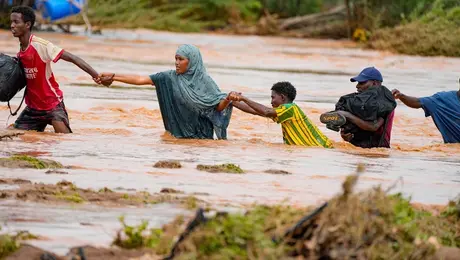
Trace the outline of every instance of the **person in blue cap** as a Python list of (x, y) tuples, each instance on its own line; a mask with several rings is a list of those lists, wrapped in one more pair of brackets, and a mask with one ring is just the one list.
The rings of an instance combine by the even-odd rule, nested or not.
[[(351, 82), (357, 82), (356, 88), (357, 92), (342, 97), (336, 105), (336, 111), (325, 113), (320, 116), (320, 121), (325, 124), (332, 130), (334, 126), (340, 129), (341, 137), (346, 141), (363, 148), (383, 147), (390, 148), (391, 133), (392, 129), (394, 114), (394, 110), (396, 106), (396, 102), (390, 91), (382, 85), (383, 79), (382, 75), (379, 70), (374, 67), (367, 67), (361, 71), (358, 75), (350, 79)], [(359, 102), (363, 102), (367, 110), (370, 106), (378, 116), (373, 120), (366, 120), (361, 113), (353, 113), (349, 111), (337, 109), (342, 102), (343, 107), (356, 107)], [(347, 131), (344, 126), (347, 122), (352, 124), (358, 129), (354, 131)], [(366, 97), (371, 97), (379, 103), (378, 106), (369, 102), (365, 103)], [(374, 97), (368, 92), (364, 94), (367, 91), (372, 89)], [(379, 96), (375, 97), (376, 92)]]
[(460, 143), (460, 89), (457, 91), (446, 91), (438, 92), (431, 96), (419, 98), (405, 95), (395, 88), (392, 92), (395, 98), (400, 100), (409, 107), (417, 109), (421, 108), (424, 110), (426, 118), (427, 117), (431, 116), (436, 126), (442, 135), (444, 143)]

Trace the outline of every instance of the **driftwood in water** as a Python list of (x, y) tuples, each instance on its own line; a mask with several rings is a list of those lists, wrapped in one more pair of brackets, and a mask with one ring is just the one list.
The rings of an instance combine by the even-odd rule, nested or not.
[(5, 131), (0, 131), (0, 141), (2, 141), (4, 139), (12, 139), (14, 137), (18, 137), (16, 136), (22, 135), (25, 133), (23, 132), (11, 130), (3, 130)]

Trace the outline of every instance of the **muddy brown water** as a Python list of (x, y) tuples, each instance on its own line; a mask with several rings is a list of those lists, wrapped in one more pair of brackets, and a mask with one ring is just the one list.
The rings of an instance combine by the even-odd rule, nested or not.
[[(102, 36), (67, 35), (48, 33), (38, 33), (42, 37), (48, 39), (85, 59), (97, 70), (148, 75), (173, 68), (175, 51), (180, 43), (193, 43), (200, 47), (209, 72), (224, 92), (235, 90), (268, 105), (271, 85), (277, 81), (289, 80), (298, 88), (297, 102), (304, 111), (335, 144), (335, 149), (283, 146), (280, 126), (267, 119), (244, 114), (235, 109), (229, 129), (229, 141), (197, 140), (178, 140), (165, 134), (155, 92), (149, 87), (115, 89), (84, 86), (92, 83), (91, 79), (76, 67), (63, 61), (53, 64), (53, 69), (64, 93), (74, 135), (59, 135), (52, 133), (50, 126), (45, 133), (29, 133), (0, 143), (0, 156), (21, 153), (52, 159), (75, 167), (66, 170), (69, 174), (45, 174), (46, 170), (0, 168), (1, 178), (20, 178), (38, 182), (53, 184), (64, 179), (73, 182), (79, 187), (97, 189), (104, 188), (158, 192), (163, 188), (171, 188), (189, 193), (210, 194), (199, 197), (217, 206), (242, 206), (254, 203), (277, 203), (286, 202), (296, 205), (309, 205), (321, 202), (340, 191), (341, 182), (347, 174), (353, 173), (358, 163), (366, 164), (366, 172), (359, 185), (360, 189), (378, 185), (390, 186), (397, 182), (394, 192), (401, 192), (412, 197), (413, 201), (426, 204), (444, 204), (460, 192), (460, 145), (443, 145), (441, 136), (430, 118), (425, 118), (423, 111), (410, 109), (398, 103), (392, 136), (392, 149), (360, 149), (343, 142), (338, 133), (326, 129), (319, 121), (319, 114), (332, 109), (339, 96), (355, 91), (355, 85), (348, 79), (366, 66), (375, 65), (383, 72), (385, 86), (413, 95), (426, 96), (438, 91), (458, 89), (457, 81), (460, 74), (460, 59), (439, 57), (412, 57), (358, 49), (351, 43), (343, 41), (312, 40), (263, 37), (167, 33), (143, 30), (106, 30)], [(128, 223), (136, 223), (143, 219), (149, 219), (153, 226), (159, 226), (179, 214), (188, 214), (185, 210), (166, 204), (140, 208), (104, 208), (88, 205), (47, 205), (3, 199), (0, 203), (0, 219), (5, 231), (26, 230), (47, 238), (29, 242), (62, 255), (71, 247), (86, 244), (107, 246), (120, 226), (117, 219), (121, 215), (126, 215)], [(196, 170), (196, 164), (236, 163), (248, 173), (242, 175), (212, 174)], [(0, 31), (0, 51), (13, 55), (18, 48), (17, 40), (7, 31)], [(152, 167), (159, 160), (179, 160), (183, 167), (179, 169), (160, 169)], [(9, 118), (4, 102), (0, 107), (0, 123), (2, 127), (13, 123), (16, 118)], [(264, 173), (270, 169), (289, 171), (292, 175), (276, 175)], [(22, 93), (13, 98), (13, 106), (19, 104)]]

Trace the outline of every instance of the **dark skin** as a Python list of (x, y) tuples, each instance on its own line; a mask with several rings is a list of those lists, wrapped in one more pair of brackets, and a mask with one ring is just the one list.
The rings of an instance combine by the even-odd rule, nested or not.
[[(109, 73), (105, 72), (101, 74), (100, 73), (101, 83), (106, 86), (110, 86), (114, 80), (116, 81), (134, 85), (147, 85), (154, 86), (154, 83), (149, 76), (144, 76), (128, 74), (121, 74)], [(179, 55), (175, 55), (175, 65), (177, 74), (182, 74), (187, 72), (188, 68), (189, 60), (185, 57)], [(216, 110), (220, 112), (226, 108), (229, 105), (230, 101), (228, 98), (220, 101), (220, 103), (216, 106)]]
[[(363, 120), (356, 116), (351, 113), (344, 111), (336, 111), (345, 117), (349, 121), (353, 123), (361, 129), (366, 131), (375, 132), (382, 126), (385, 122), (383, 118), (379, 118), (375, 121), (372, 122)], [(366, 90), (372, 86), (380, 86), (381, 82), (373, 80), (371, 80), (364, 82), (358, 82), (356, 86), (358, 94)], [(340, 132), (342, 138), (349, 143), (353, 138), (353, 134), (349, 133), (344, 133), (342, 128)]]
[[(21, 46), (21, 52), (27, 49), (30, 43), (31, 29), (31, 22), (24, 22), (23, 15), (20, 13), (11, 13), (10, 17), (11, 23), (11, 31), (14, 37), (18, 38)], [(101, 83), (98, 73), (88, 64), (80, 58), (66, 51), (64, 51), (61, 56), (61, 59), (74, 64), (84, 71), (88, 73), (98, 85)], [(52, 121), (52, 125), (56, 133), (70, 133), (70, 129), (61, 121)]]
[(276, 108), (283, 104), (292, 103), (292, 100), (289, 100), (285, 95), (272, 91), (271, 96), (271, 102), (272, 108), (263, 105), (254, 101), (253, 101), (237, 92), (230, 92), (228, 99), (234, 101), (234, 106), (240, 109), (245, 112), (264, 117), (272, 118), (276, 118), (277, 116), (276, 110), (273, 108)]
[[(396, 100), (397, 99), (401, 100), (406, 106), (417, 109), (421, 108), (421, 104), (419, 98), (411, 96), (408, 96), (402, 93), (397, 89), (394, 89), (393, 88), (392, 93)], [(460, 99), (460, 88), (459, 91), (457, 93), (458, 98)], [(459, 82), (460, 84), (460, 80), (459, 78)]]

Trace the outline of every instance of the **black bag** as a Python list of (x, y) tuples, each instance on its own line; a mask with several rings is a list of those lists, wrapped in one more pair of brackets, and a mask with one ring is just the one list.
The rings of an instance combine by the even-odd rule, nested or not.
[[(353, 93), (342, 96), (336, 104), (335, 111), (340, 110), (349, 112), (363, 120), (368, 121), (374, 121), (380, 118), (384, 118), (386, 126), (387, 116), (396, 108), (397, 104), (390, 90), (383, 86), (371, 86), (366, 91), (359, 93)], [(346, 125), (340, 126), (344, 129), (344, 133), (354, 133), (354, 142), (361, 145), (358, 146), (373, 146), (377, 145), (383, 140), (373, 140), (374, 133), (362, 130), (354, 124), (347, 121)]]
[(0, 52), (0, 102), (8, 102), (20, 91), (26, 86), (26, 80), (23, 69), (21, 63), (17, 59), (4, 54)]

